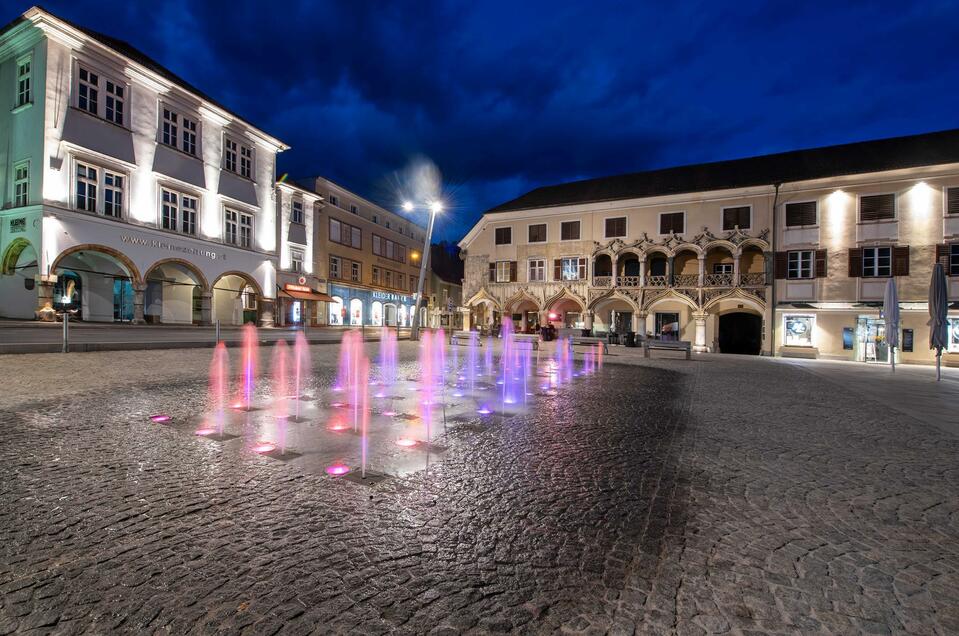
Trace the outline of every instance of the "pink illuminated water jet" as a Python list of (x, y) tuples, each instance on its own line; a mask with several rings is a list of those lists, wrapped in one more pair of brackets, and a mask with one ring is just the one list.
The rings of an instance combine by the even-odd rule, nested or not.
[(341, 476), (346, 474), (351, 470), (346, 465), (339, 463), (328, 466), (325, 470), (328, 475), (335, 476)]
[(172, 419), (171, 416), (164, 414), (156, 414), (150, 416), (151, 421), (158, 423), (167, 423)]
[(416, 445), (417, 441), (412, 439), (404, 438), (400, 438), (395, 441), (396, 445), (403, 447), (411, 447)]
[(215, 434), (216, 430), (213, 428), (202, 428), (195, 431), (195, 434), (199, 436), (209, 436)]
[(271, 442), (257, 442), (252, 448), (253, 451), (257, 453), (263, 454), (271, 452), (276, 449), (276, 445)]

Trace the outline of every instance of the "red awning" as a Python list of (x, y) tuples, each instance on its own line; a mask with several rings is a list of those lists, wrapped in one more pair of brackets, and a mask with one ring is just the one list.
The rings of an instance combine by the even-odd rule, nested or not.
[(333, 302), (333, 298), (326, 294), (313, 291), (309, 292), (281, 289), (280, 292), (282, 295), (301, 300), (307, 300), (329, 302)]

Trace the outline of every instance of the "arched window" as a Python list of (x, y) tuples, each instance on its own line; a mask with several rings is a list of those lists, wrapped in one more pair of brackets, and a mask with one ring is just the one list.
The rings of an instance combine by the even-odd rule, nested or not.
[(333, 296), (331, 301), (328, 303), (329, 309), (329, 325), (340, 325), (344, 324), (342, 313), (343, 309), (343, 299), (337, 296)]
[(350, 301), (350, 325), (359, 326), (363, 324), (363, 303), (359, 298), (355, 298)]
[(398, 305), (398, 318), (399, 326), (403, 327), (407, 326), (407, 307), (403, 305)]
[(371, 324), (375, 326), (383, 326), (383, 304), (379, 301), (374, 301), (371, 305)]

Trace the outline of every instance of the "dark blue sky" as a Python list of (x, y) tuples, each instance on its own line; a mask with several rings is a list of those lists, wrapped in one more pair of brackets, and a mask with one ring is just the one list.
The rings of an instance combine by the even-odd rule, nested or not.
[[(229, 107), (294, 147), (279, 159), (279, 170), (297, 176), (321, 173), (391, 208), (399, 204), (394, 188), (405, 165), (419, 155), (434, 160), (442, 172), (450, 210), (437, 223), (438, 238), (459, 239), (485, 209), (539, 186), (568, 180), (866, 139), (959, 127), (959, 6), (954, 2), (577, 2), (375, 2), (191, 1), (156, 2), (48, 0), (43, 5), (55, 13), (130, 42)], [(27, 6), (5, 0), (10, 19)]]

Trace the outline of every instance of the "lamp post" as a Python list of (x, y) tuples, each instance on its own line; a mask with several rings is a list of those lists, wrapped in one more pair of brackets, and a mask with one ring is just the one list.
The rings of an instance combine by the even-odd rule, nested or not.
[[(428, 265), (430, 253), (431, 238), (436, 214), (442, 210), (442, 204), (438, 201), (432, 201), (427, 207), (429, 211), (429, 218), (427, 232), (425, 237), (416, 297), (411, 325), (410, 339), (414, 341), (419, 340), (419, 322), (420, 306), (423, 299), (423, 293), (426, 271)], [(412, 211), (415, 207), (412, 203), (407, 201), (403, 205), (403, 209), (408, 212)]]

